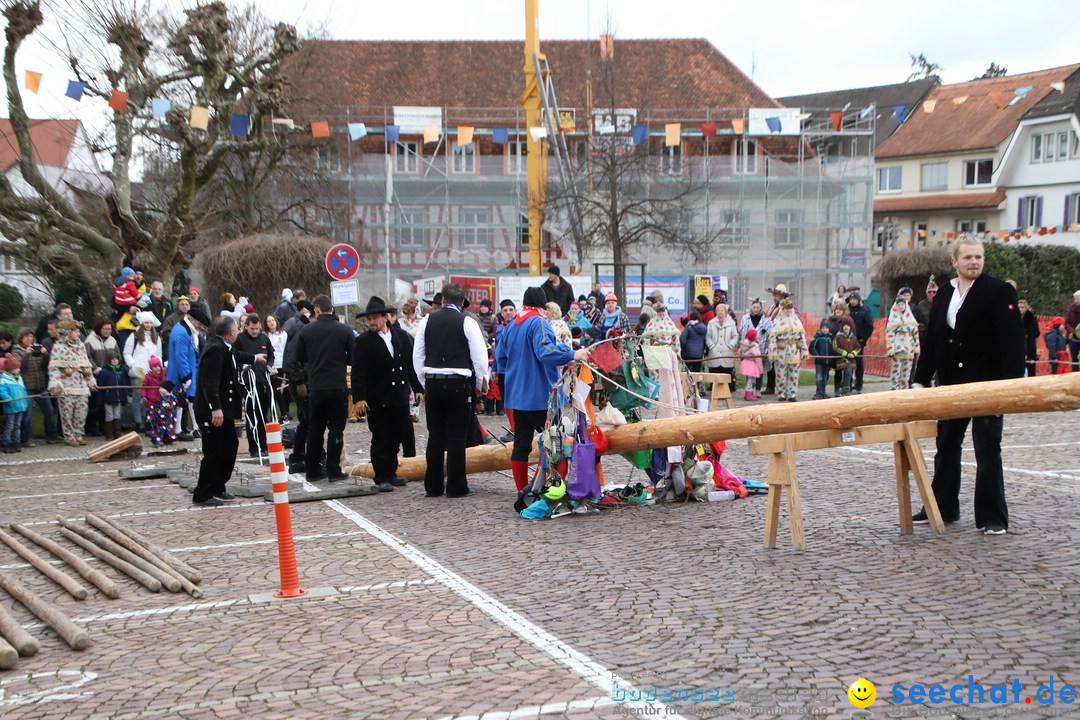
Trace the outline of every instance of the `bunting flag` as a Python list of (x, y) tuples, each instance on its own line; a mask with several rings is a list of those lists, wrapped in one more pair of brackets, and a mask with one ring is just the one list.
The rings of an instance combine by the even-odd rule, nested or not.
[(612, 124), (603, 124), (596, 127), (596, 134), (601, 135), (611, 135), (615, 134), (616, 127)]
[(700, 123), (700, 128), (703, 136), (708, 137), (715, 137), (717, 133), (717, 129), (716, 122), (704, 122)]
[(609, 60), (613, 59), (613, 35), (607, 34), (600, 35), (600, 56), (602, 60)]
[(936, 107), (937, 100), (928, 100), (923, 103), (923, 108), (924, 112), (929, 113), (933, 113)]
[(492, 132), (492, 138), (494, 143), (497, 144), (504, 145), (508, 143), (508, 129), (503, 127), (494, 128)]
[(968, 98), (967, 94), (962, 96), (953, 97), (952, 101), (954, 105), (960, 105), (964, 103)]
[(734, 132), (737, 135), (742, 135), (744, 128), (744, 120), (740, 118), (735, 118), (730, 121)]
[(998, 238), (1000, 239), (1004, 239), (1006, 235), (1006, 231), (1005, 230), (1001, 230), (999, 229), (997, 233)]
[(1034, 88), (1031, 86), (1025, 86), (1014, 90), (1014, 94), (1020, 98), (1024, 97)]
[(209, 110), (207, 107), (199, 106), (192, 106), (190, 114), (190, 125), (194, 128), (203, 130), (207, 130), (209, 119)]
[(230, 130), (232, 135), (239, 138), (246, 138), (249, 130), (249, 116), (245, 114), (240, 114), (234, 113), (231, 115)]
[(1063, 94), (1064, 92), (1065, 85), (1064, 81), (1058, 81), (1050, 84), (1050, 86), (1053, 90), (1057, 90), (1058, 92)]
[(367, 129), (365, 123), (348, 123), (348, 130), (351, 141), (359, 140), (367, 135)]
[(632, 128), (632, 140), (634, 145), (640, 145), (645, 143), (648, 135), (648, 125), (634, 125)]
[(872, 103), (868, 106), (859, 112), (859, 119), (864, 119), (874, 112), (876, 108), (876, 104)]
[(539, 141), (544, 140), (547, 136), (547, 129), (541, 126), (529, 127), (529, 131), (531, 138), (535, 141)]
[(153, 118), (158, 119), (164, 119), (166, 115), (171, 108), (172, 104), (169, 100), (162, 98), (154, 98), (151, 100), (152, 114)]
[(669, 147), (679, 145), (681, 142), (681, 123), (667, 123), (665, 126), (665, 146)]
[(1004, 95), (1001, 91), (995, 91), (988, 94), (992, 100), (994, 104), (997, 109), (1001, 109), (1005, 106)]
[(108, 103), (111, 108), (118, 112), (122, 113), (126, 111), (128, 100), (128, 93), (113, 89), (111, 93)]
[(464, 145), (468, 145), (473, 143), (474, 127), (470, 126), (459, 126), (457, 129), (457, 142), (459, 146)]
[(438, 142), (441, 136), (441, 129), (435, 126), (424, 126), (423, 130), (424, 142), (429, 143)]
[(904, 124), (906, 117), (906, 104), (897, 104), (893, 106), (894, 115), (897, 119), (899, 124)]
[(400, 135), (400, 126), (396, 125), (388, 125), (385, 129), (385, 135), (388, 142), (395, 142), (399, 139)]
[(67, 90), (65, 94), (68, 97), (76, 101), (81, 101), (83, 95), (86, 87), (86, 83), (72, 80), (68, 82)]
[(328, 121), (313, 121), (310, 126), (311, 128), (311, 133), (313, 138), (329, 138), (330, 134)]
[(780, 118), (776, 117), (769, 117), (765, 119), (765, 121), (770, 133), (778, 133), (782, 131), (782, 124)]
[(28, 70), (25, 73), (25, 77), (24, 82), (26, 89), (35, 94), (38, 94), (42, 77), (42, 73)]
[(271, 122), (272, 125), (281, 125), (287, 129), (291, 130), (295, 128), (295, 124), (294, 120), (287, 118), (274, 118)]
[(844, 115), (843, 111), (834, 111), (829, 113), (832, 130), (835, 132), (840, 132), (842, 127), (843, 117)]

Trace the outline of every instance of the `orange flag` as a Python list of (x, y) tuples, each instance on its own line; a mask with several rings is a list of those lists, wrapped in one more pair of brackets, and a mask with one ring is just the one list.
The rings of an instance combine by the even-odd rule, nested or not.
[(114, 89), (111, 93), (108, 103), (111, 108), (118, 112), (124, 112), (127, 106), (129, 93), (123, 92)]
[(326, 138), (330, 137), (330, 133), (328, 123), (327, 121), (313, 121), (311, 124), (311, 133), (313, 138)]
[(473, 143), (474, 127), (470, 126), (459, 126), (457, 130), (457, 141), (458, 145), (468, 145)]
[(42, 77), (42, 73), (29, 70), (25, 72), (25, 87), (31, 92), (35, 94), (39, 93), (40, 84)]
[(680, 144), (681, 140), (681, 123), (667, 123), (665, 126), (665, 146), (676, 146)]
[(743, 135), (744, 123), (743, 119), (738, 118), (731, 120), (732, 127), (736, 135)]
[(843, 115), (844, 115), (843, 111), (834, 111), (829, 113), (832, 128), (834, 132), (840, 132), (842, 127)]
[(999, 109), (1003, 108), (1005, 104), (1004, 99), (1004, 93), (1000, 91), (990, 92), (990, 97), (994, 103), (995, 107)]

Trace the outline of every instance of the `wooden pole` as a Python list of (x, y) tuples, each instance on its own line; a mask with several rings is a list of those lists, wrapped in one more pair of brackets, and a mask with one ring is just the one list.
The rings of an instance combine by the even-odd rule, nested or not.
[(18, 657), (17, 650), (0, 637), (0, 669), (9, 669), (14, 668)]
[(72, 649), (81, 650), (90, 647), (90, 638), (86, 630), (76, 625), (64, 614), (32, 592), (27, 589), (14, 579), (0, 571), (0, 586), (58, 633)]
[[(928, 420), (938, 420), (991, 415), (1060, 411), (1080, 409), (1080, 372), (1058, 375), (876, 393), (809, 402), (748, 405), (734, 409), (647, 421), (618, 427), (607, 433), (609, 444), (606, 454), (758, 436)], [(510, 446), (480, 446), (467, 449), (465, 470), (470, 474), (509, 469)], [(411, 480), (423, 480), (427, 461), (422, 457), (400, 459), (397, 474)], [(349, 474), (373, 478), (370, 464), (348, 467)]]
[(158, 581), (163, 587), (171, 592), (180, 592), (181, 587), (179, 581), (171, 575), (163, 572), (155, 566), (134, 554), (117, 543), (88, 527), (57, 516), (57, 520), (65, 528), (82, 536), (88, 540)]
[(84, 517), (89, 525), (99, 530), (112, 540), (135, 555), (141, 558), (178, 582), (181, 589), (198, 599), (204, 596), (203, 592), (183, 575), (138, 543), (97, 516), (89, 513)]
[(104, 594), (111, 599), (117, 599), (120, 595), (119, 589), (114, 581), (99, 571), (91, 567), (84, 561), (76, 555), (53, 541), (19, 524), (15, 523), (10, 525), (11, 529), (52, 553), (65, 562), (86, 580), (94, 585)]
[(71, 595), (78, 600), (82, 600), (87, 597), (88, 591), (72, 577), (52, 565), (36, 553), (5, 532), (0, 529), (0, 539), (14, 551), (42, 573), (55, 582)]
[(102, 517), (104, 521), (134, 540), (162, 559), (196, 585), (202, 581), (202, 575), (200, 571), (174, 556), (165, 549), (151, 542), (144, 536), (136, 531), (112, 518)]
[(0, 633), (16, 650), (20, 656), (32, 656), (38, 653), (40, 649), (39, 641), (29, 634), (6, 609), (0, 606)]
[(161, 592), (161, 583), (156, 579), (87, 540), (83, 537), (67, 528), (61, 528), (61, 534), (110, 566), (122, 572), (143, 585), (152, 592)]

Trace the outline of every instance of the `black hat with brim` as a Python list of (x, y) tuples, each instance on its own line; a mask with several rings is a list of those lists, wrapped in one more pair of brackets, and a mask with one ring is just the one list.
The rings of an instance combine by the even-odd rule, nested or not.
[(202, 309), (197, 306), (192, 306), (188, 312), (188, 316), (202, 324), (204, 326), (210, 326), (210, 319)]
[(425, 303), (430, 306), (443, 304), (443, 294), (437, 291), (431, 300), (424, 299)]
[(387, 306), (383, 300), (377, 296), (372, 295), (363, 311), (357, 313), (356, 317), (366, 317), (372, 315), (380, 315), (392, 313), (397, 313), (397, 309), (391, 306)]

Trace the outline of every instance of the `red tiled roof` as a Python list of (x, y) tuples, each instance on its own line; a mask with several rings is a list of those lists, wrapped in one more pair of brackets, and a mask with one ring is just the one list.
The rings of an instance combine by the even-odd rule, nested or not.
[(1005, 188), (999, 188), (993, 192), (926, 195), (880, 198), (876, 198), (874, 202), (874, 212), (879, 213), (979, 208), (995, 208), (1005, 200)]
[[(1013, 133), (1023, 115), (1051, 91), (1050, 83), (1064, 80), (1079, 69), (1080, 65), (1071, 65), (1031, 73), (939, 86), (932, 90), (918, 109), (908, 108), (909, 118), (897, 131), (878, 147), (875, 153), (875, 158), (895, 158), (996, 148)], [(1014, 91), (1025, 86), (1033, 87), (1024, 97), (1009, 106), (1015, 96)], [(1005, 107), (998, 109), (990, 95), (996, 92), (1002, 93)], [(933, 112), (927, 113), (924, 106), (927, 101), (936, 102)], [(968, 100), (956, 105), (953, 100), (965, 96)]]
[[(353, 116), (378, 109), (378, 118), (366, 118), (381, 123), (383, 107), (402, 105), (511, 109), (519, 107), (524, 84), (524, 43), (520, 41), (352, 41), (308, 40), (290, 63), (292, 114), (298, 122), (320, 113), (344, 118), (346, 107)], [(615, 39), (614, 52), (620, 107), (654, 110), (765, 107), (781, 107), (706, 39)], [(594, 95), (598, 99), (602, 64), (598, 42), (557, 40), (542, 42), (541, 49), (549, 61), (560, 106), (584, 108), (586, 69), (591, 65)]]
[[(78, 124), (78, 120), (37, 120), (31, 119), (29, 123), (30, 135), (38, 164), (51, 167), (64, 167), (69, 152), (73, 143)], [(18, 145), (9, 119), (0, 119), (0, 172), (6, 172), (18, 162), (20, 155)]]

